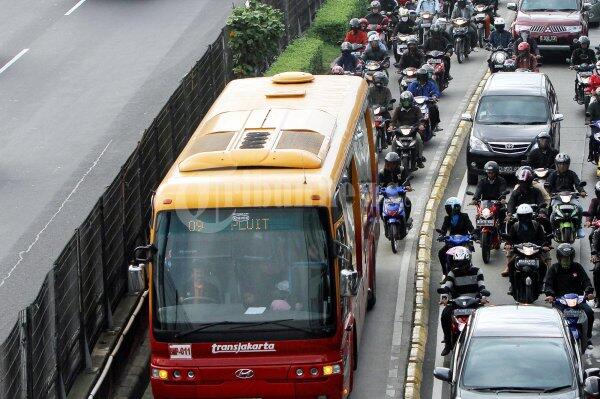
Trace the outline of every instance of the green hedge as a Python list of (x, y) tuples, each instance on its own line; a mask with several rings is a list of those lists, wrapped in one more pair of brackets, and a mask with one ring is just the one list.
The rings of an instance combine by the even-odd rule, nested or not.
[(281, 72), (296, 71), (308, 72), (314, 74), (322, 73), (323, 63), (323, 50), (324, 44), (322, 40), (316, 37), (302, 36), (293, 41), (271, 66), (265, 76), (271, 76)]
[(351, 18), (360, 18), (364, 16), (369, 12), (368, 7), (370, 2), (366, 0), (326, 0), (318, 11), (309, 32), (318, 36), (327, 43), (336, 44), (342, 41), (348, 29), (348, 23)]

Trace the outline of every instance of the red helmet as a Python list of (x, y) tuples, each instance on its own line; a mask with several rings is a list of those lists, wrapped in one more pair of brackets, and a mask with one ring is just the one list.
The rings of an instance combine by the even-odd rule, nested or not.
[(518, 46), (518, 51), (529, 51), (530, 47), (530, 45), (526, 42), (521, 42)]
[(360, 25), (364, 28), (369, 25), (369, 23), (367, 19), (365, 18), (361, 18), (359, 21)]

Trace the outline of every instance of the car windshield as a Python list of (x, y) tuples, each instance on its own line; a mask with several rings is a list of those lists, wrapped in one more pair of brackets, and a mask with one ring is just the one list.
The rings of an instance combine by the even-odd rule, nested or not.
[(521, 10), (530, 12), (533, 11), (575, 11), (579, 10), (579, 5), (577, 0), (522, 0)]
[(482, 97), (477, 110), (476, 121), (483, 124), (529, 125), (540, 124), (546, 124), (549, 118), (548, 113), (547, 101), (544, 97), (538, 96), (525, 96), (491, 95)]
[(466, 389), (483, 390), (496, 389), (504, 391), (529, 389), (534, 390), (550, 390), (573, 385), (573, 370), (565, 344), (562, 338), (503, 338), (474, 337), (471, 341), (463, 368), (461, 385)]
[(166, 339), (186, 335), (202, 340), (202, 336), (219, 333), (247, 333), (260, 334), (261, 339), (295, 337), (301, 332), (311, 335), (332, 333), (334, 312), (332, 261), (330, 257), (327, 210), (315, 208), (245, 208), (193, 211), (172, 211), (159, 213), (157, 220), (156, 254), (154, 275), (155, 293), (153, 301), (155, 318), (154, 326)]

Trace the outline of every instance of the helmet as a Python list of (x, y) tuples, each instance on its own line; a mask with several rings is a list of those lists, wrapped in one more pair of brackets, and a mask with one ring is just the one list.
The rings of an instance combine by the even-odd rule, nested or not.
[(522, 37), (524, 35), (529, 36), (530, 34), (530, 30), (528, 29), (523, 29), (519, 31), (519, 33)]
[(388, 78), (386, 74), (382, 71), (378, 71), (374, 73), (373, 78), (373, 83), (377, 86), (387, 86), (388, 82)]
[(399, 11), (399, 18), (404, 22), (408, 21), (409, 17), (409, 14), (408, 9), (404, 8), (400, 8)]
[(455, 197), (449, 197), (445, 202), (445, 209), (448, 215), (457, 214), (460, 212), (461, 208), (461, 202), (459, 198)]
[(579, 37), (578, 41), (581, 46), (585, 45), (584, 44), (589, 46), (590, 45), (590, 41), (588, 37), (584, 35)]
[(342, 52), (347, 51), (349, 51), (348, 52), (352, 50), (352, 44), (349, 42), (343, 42), (341, 45), (341, 50)]
[(493, 172), (497, 174), (499, 173), (499, 167), (496, 161), (489, 161), (484, 165), (484, 169), (486, 173), (489, 172)]
[(529, 43), (525, 42), (521, 42), (518, 46), (518, 50), (519, 52), (523, 51), (524, 52), (528, 52), (530, 48), (530, 47)]
[(366, 18), (363, 18), (359, 19), (359, 24), (362, 26), (367, 27), (369, 24), (367, 19)]
[(557, 248), (556, 253), (557, 259), (560, 264), (563, 268), (568, 269), (573, 261), (575, 256), (575, 249), (571, 244), (567, 243), (561, 243)]
[(416, 77), (418, 81), (426, 81), (429, 79), (427, 70), (423, 68), (419, 68), (416, 73)]
[(405, 91), (401, 93), (400, 98), (400, 103), (401, 107), (406, 109), (412, 107), (414, 103), (414, 98), (413, 94), (409, 91)]
[(381, 9), (381, 5), (379, 1), (375, 0), (370, 3), (370, 9), (377, 8)]
[(564, 153), (560, 153), (556, 155), (555, 160), (555, 164), (565, 163), (565, 164), (569, 165), (570, 163), (570, 156)]
[(386, 162), (399, 162), (400, 160), (400, 159), (399, 155), (395, 152), (391, 151), (386, 154), (385, 159)]
[(494, 20), (494, 27), (497, 29), (501, 27), (503, 29), (505, 26), (505, 21), (504, 19), (500, 17), (496, 17)]
[(406, 42), (408, 47), (409, 46), (414, 45), (416, 48), (417, 44), (417, 40), (414, 36), (410, 36), (407, 40)]
[(344, 70), (342, 66), (336, 65), (332, 68), (332, 74), (337, 75), (342, 75), (344, 74)]
[(540, 145), (540, 140), (545, 139), (547, 139), (549, 142), (551, 139), (551, 137), (549, 133), (544, 131), (544, 132), (539, 133), (536, 138), (536, 141), (538, 145), (538, 148)]
[(358, 18), (352, 18), (349, 23), (351, 29), (356, 29), (360, 28), (360, 22)]
[(427, 63), (422, 66), (422, 70), (423, 69), (427, 72), (428, 78), (429, 79), (431, 79), (433, 76), (434, 70), (433, 66)]
[(516, 212), (517, 214), (518, 221), (523, 223), (526, 222), (531, 222), (533, 218), (533, 211), (532, 207), (528, 204), (523, 204), (519, 205)]
[(372, 34), (368, 34), (368, 39), (369, 43), (373, 43), (375, 42), (379, 44), (380, 42), (380, 38), (379, 36), (376, 32)]
[(435, 34), (440, 33), (442, 29), (441, 28), (439, 25), (439, 24), (436, 23), (432, 25), (430, 29), (430, 33)]
[(518, 181), (520, 182), (530, 184), (533, 180), (533, 174), (531, 170), (531, 168), (527, 167), (520, 167), (515, 174)]
[(452, 270), (453, 268), (465, 270), (470, 267), (472, 263), (471, 262), (472, 257), (471, 252), (468, 248), (462, 246), (454, 247), (450, 260)]
[(587, 378), (586, 378), (584, 386), (584, 392), (586, 395), (586, 397), (594, 399), (595, 398), (599, 398), (600, 396), (594, 394), (600, 391), (600, 377), (595, 376), (591, 376)]

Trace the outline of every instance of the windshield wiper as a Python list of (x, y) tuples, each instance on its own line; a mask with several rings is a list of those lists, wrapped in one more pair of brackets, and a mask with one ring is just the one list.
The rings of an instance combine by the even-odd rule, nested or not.
[(524, 125), (535, 125), (546, 124), (546, 122), (544, 121), (535, 121), (531, 122), (521, 123)]
[(554, 387), (552, 388), (546, 389), (542, 392), (546, 393), (557, 392), (568, 388), (572, 388), (572, 384), (568, 385), (566, 385)]
[(255, 322), (233, 321), (221, 321), (217, 322), (207, 323), (201, 325), (198, 327), (181, 332), (175, 334), (173, 337), (177, 339), (203, 330), (215, 326), (223, 325), (242, 324), (252, 324)]
[[(315, 335), (316, 333), (315, 331), (294, 326), (284, 323), (290, 321), (294, 321), (294, 319), (283, 319), (279, 320), (272, 320), (259, 322), (255, 322), (247, 323), (242, 326), (234, 327), (230, 330), (235, 330), (248, 327), (252, 327), (264, 325), (268, 325), (270, 324), (280, 326), (289, 329), (303, 332), (308, 334)], [(325, 332), (330, 330), (330, 328), (323, 327), (325, 328), (320, 329)]]
[(502, 392), (546, 392), (544, 388), (526, 387), (510, 387), (498, 386), (496, 387), (474, 387), (470, 388), (471, 390), (489, 392), (501, 393)]
[(504, 122), (498, 122), (494, 124), (501, 125), (519, 125), (522, 123), (507, 121), (502, 121)]

